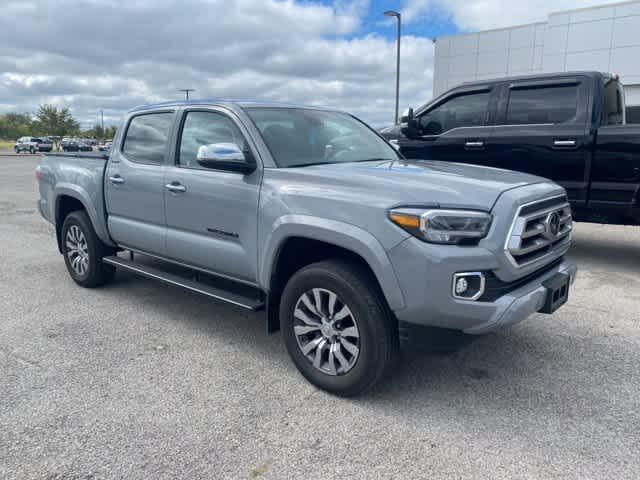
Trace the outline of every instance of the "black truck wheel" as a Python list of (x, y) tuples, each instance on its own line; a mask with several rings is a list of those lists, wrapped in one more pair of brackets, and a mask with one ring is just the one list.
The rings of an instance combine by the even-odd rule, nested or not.
[(354, 396), (372, 387), (390, 371), (398, 356), (397, 326), (375, 281), (367, 270), (356, 263), (340, 260), (327, 260), (307, 266), (293, 275), (286, 285), (281, 299), (280, 312), (281, 329), (286, 347), (295, 365), (306, 379), (320, 388), (339, 396)]

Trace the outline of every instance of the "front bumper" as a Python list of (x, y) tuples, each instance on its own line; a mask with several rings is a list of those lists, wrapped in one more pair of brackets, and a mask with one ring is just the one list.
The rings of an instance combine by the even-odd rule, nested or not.
[[(542, 283), (558, 273), (568, 274), (572, 284), (575, 280), (577, 268), (574, 262), (565, 258), (559, 260), (551, 267), (542, 268), (540, 275), (531, 275), (528, 281), (490, 301), (478, 301), (456, 300), (451, 293), (452, 278), (455, 273), (469, 271), (493, 271), (499, 268), (499, 263), (494, 253), (482, 247), (464, 247), (427, 244), (416, 239), (408, 239), (390, 251), (389, 255), (405, 299), (405, 308), (394, 312), (401, 323), (458, 330), (471, 334), (483, 334), (521, 321), (542, 309), (546, 298), (546, 290)], [(423, 258), (423, 262), (416, 262), (415, 258)]]

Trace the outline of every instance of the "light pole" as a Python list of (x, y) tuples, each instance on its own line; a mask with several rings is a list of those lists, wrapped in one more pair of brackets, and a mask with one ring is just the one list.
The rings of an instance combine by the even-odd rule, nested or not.
[(187, 89), (179, 89), (179, 91), (184, 92), (186, 97), (187, 102), (189, 99), (189, 92), (191, 92), (195, 90), (196, 89), (189, 88), (185, 88)]
[(397, 44), (396, 67), (396, 85), (395, 108), (395, 117), (394, 124), (398, 125), (399, 117), (399, 92), (400, 70), (400, 51), (401, 29), (401, 14), (396, 11), (389, 10), (384, 12), (384, 15), (390, 17), (397, 17)]

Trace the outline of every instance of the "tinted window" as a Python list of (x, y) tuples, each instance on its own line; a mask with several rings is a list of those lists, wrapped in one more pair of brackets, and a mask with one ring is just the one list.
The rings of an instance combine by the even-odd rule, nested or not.
[(337, 112), (297, 108), (248, 108), (247, 112), (259, 130), (278, 167), (296, 167), (314, 164), (319, 164), (398, 159), (396, 151), (364, 124), (348, 114)]
[(191, 168), (199, 168), (196, 158), (199, 147), (203, 145), (208, 145), (218, 143), (234, 143), (239, 146), (241, 150), (245, 150), (245, 143), (242, 135), (238, 128), (231, 119), (222, 114), (210, 112), (203, 112), (193, 111), (187, 113), (184, 123), (180, 143), (180, 147), (178, 161), (179, 165)]
[(123, 146), (123, 153), (130, 159), (138, 162), (159, 164), (163, 162), (165, 151), (172, 122), (173, 113), (156, 113), (154, 114), (146, 114), (133, 117), (129, 124)]
[(565, 86), (553, 86), (533, 88), (514, 88), (510, 92), (505, 123), (509, 125), (530, 124), (564, 123), (576, 117), (578, 85), (567, 85)]
[(490, 94), (489, 92), (483, 92), (457, 96), (447, 101), (439, 106), (420, 116), (418, 120), (418, 127), (421, 135), (438, 135), (454, 128), (462, 127), (481, 126), (485, 124)]
[(611, 80), (605, 85), (604, 92), (604, 103), (602, 123), (604, 125), (619, 125), (623, 123), (623, 100), (621, 87), (618, 82)]
[(627, 123), (636, 124), (640, 124), (640, 106), (635, 106), (631, 107), (627, 107), (626, 110), (626, 119)]

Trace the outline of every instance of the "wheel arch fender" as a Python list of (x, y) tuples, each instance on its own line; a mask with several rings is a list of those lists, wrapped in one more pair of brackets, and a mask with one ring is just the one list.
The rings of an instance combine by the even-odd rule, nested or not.
[(262, 288), (269, 292), (273, 276), (278, 264), (280, 251), (288, 239), (295, 237), (324, 242), (331, 245), (347, 250), (361, 257), (368, 265), (374, 274), (389, 306), (394, 311), (402, 309), (405, 305), (403, 295), (393, 267), (384, 248), (372, 234), (354, 225), (334, 220), (304, 215), (291, 214), (280, 217), (275, 221), (271, 230), (264, 238), (262, 252), (259, 263), (258, 279)]
[(96, 210), (95, 203), (87, 192), (79, 186), (69, 183), (59, 183), (55, 189), (55, 220), (56, 230), (58, 234), (58, 243), (60, 249), (60, 233), (64, 219), (60, 218), (61, 207), (65, 198), (72, 198), (78, 201), (86, 212), (99, 239), (106, 244), (110, 246), (115, 246), (108, 233), (104, 216)]

